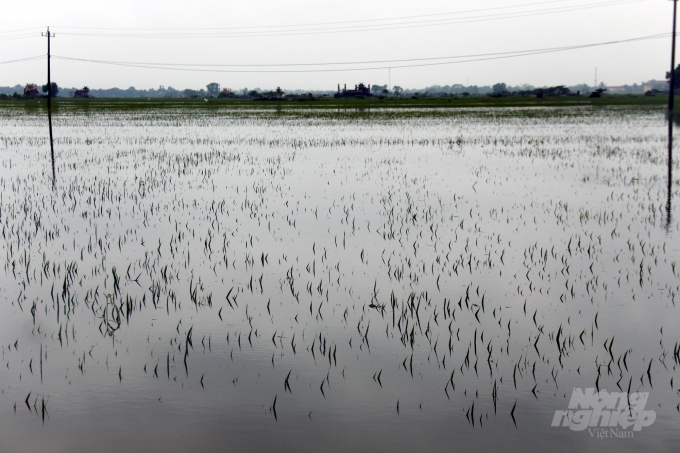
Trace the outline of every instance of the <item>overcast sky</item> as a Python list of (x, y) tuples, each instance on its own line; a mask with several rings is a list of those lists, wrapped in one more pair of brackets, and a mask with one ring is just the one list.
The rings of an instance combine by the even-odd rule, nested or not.
[[(502, 82), (512, 85), (528, 83), (536, 86), (587, 83), (593, 85), (597, 66), (597, 81), (613, 86), (663, 78), (670, 65), (671, 37), (518, 57), (414, 67), (397, 66), (450, 62), (455, 60), (392, 61), (501, 53), (600, 43), (668, 33), (672, 32), (672, 1), (662, 0), (471, 0), (371, 1), (249, 0), (240, 2), (123, 0), (94, 2), (81, 0), (35, 1), (28, 3), (13, 1), (3, 4), (0, 34), (0, 62), (46, 54), (46, 39), (40, 37), (41, 28), (48, 27), (57, 35), (52, 41), (52, 80), (65, 87), (118, 88), (156, 88), (160, 85), (198, 89), (213, 81), (230, 88), (336, 89), (337, 84), (389, 84), (407, 88), (454, 84), (487, 85)], [(270, 71), (354, 69), (342, 72), (259, 73), (199, 72), (132, 67), (61, 59), (57, 57), (118, 62), (184, 64), (181, 68), (195, 69), (197, 65), (279, 65), (333, 63), (354, 63), (349, 65), (301, 66), (201, 67), (213, 71)], [(0, 86), (46, 82), (46, 63), (44, 59), (0, 65)]]

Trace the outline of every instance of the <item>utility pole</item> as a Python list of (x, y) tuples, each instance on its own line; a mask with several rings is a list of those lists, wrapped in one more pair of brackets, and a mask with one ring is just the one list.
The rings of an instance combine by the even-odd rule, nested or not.
[(56, 185), (56, 175), (54, 151), (53, 140), (52, 126), (51, 111), (51, 89), (50, 52), (50, 39), (56, 35), (50, 32), (48, 26), (46, 33), (41, 33), (41, 36), (47, 37), (47, 91), (48, 95), (47, 100), (47, 105), (49, 125), (49, 132), (51, 152), (51, 158), (53, 174), (53, 187), (57, 186)]
[(55, 36), (55, 34), (50, 32), (47, 26), (47, 33), (41, 33), (41, 36), (47, 37), (47, 68), (48, 90), (48, 111), (51, 106), (51, 83), (50, 60), (50, 38)]
[(673, 8), (673, 23), (672, 42), (671, 65), (669, 87), (669, 97), (668, 110), (672, 111), (674, 107), (674, 96), (675, 74), (675, 53), (676, 31), (676, 20), (677, 0), (673, 0), (674, 5)]

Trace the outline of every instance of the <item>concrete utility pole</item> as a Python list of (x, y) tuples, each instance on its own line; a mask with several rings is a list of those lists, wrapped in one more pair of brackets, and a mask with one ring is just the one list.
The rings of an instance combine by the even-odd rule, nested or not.
[(668, 110), (672, 111), (674, 107), (674, 96), (675, 74), (675, 53), (676, 31), (676, 20), (677, 0), (672, 0), (674, 4), (673, 9), (673, 23), (672, 42), (671, 65), (669, 87), (669, 97)]
[(55, 36), (54, 33), (50, 33), (48, 26), (46, 33), (41, 33), (41, 36), (47, 37), (47, 68), (48, 90), (48, 94), (50, 94), (48, 97), (48, 110), (51, 105), (50, 99), (51, 99), (51, 83), (50, 60), (50, 38)]
[(50, 33), (48, 26), (46, 33), (41, 33), (41, 36), (47, 37), (47, 91), (48, 95), (47, 100), (47, 105), (49, 125), (49, 132), (51, 152), (51, 158), (53, 174), (53, 187), (57, 186), (56, 185), (56, 175), (55, 162), (53, 142), (52, 123), (51, 116), (51, 82), (50, 59), (50, 39), (56, 35), (54, 33)]

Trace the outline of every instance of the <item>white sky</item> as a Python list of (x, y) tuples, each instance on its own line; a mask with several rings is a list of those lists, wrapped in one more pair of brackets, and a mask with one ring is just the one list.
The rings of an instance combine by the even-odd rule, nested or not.
[[(365, 1), (249, 0), (240, 2), (123, 0), (107, 1), (62, 0), (58, 1), (35, 0), (27, 4), (16, 1), (2, 5), (3, 26), (0, 30), (0, 62), (46, 54), (46, 40), (40, 37), (40, 27), (49, 26), (56, 36), (52, 41), (52, 55), (86, 59), (150, 63), (267, 65), (272, 64), (354, 62), (441, 57), (539, 49), (614, 41), (671, 32), (673, 2), (666, 0), (487, 0), (420, 0)], [(408, 88), (457, 84), (491, 85), (495, 83), (545, 85), (593, 83), (597, 66), (598, 81), (611, 85), (633, 84), (652, 79), (663, 79), (670, 66), (670, 36), (659, 39), (515, 58), (444, 65), (391, 69), (391, 84)], [(338, 83), (352, 85), (357, 83), (388, 84), (388, 70), (302, 73), (213, 73), (140, 68), (61, 60), (52, 59), (52, 79), (62, 87), (121, 88), (156, 88), (160, 85), (198, 89), (213, 81), (230, 88), (336, 89)], [(0, 64), (0, 86), (46, 82), (46, 60)], [(323, 29), (325, 33), (261, 36), (261, 32), (281, 29), (238, 29), (233, 28), (313, 24), (453, 13), (472, 10), (477, 12), (405, 19), (395, 21), (292, 27)], [(222, 28), (222, 32), (260, 32), (260, 36), (193, 38), (179, 36), (188, 33), (215, 33), (221, 30), (192, 30), (150, 31), (78, 29), (66, 27), (136, 28), (152, 29)], [(440, 20), (459, 23), (381, 30), (328, 33), (328, 28)], [(166, 33), (175, 37), (124, 37), (71, 35), (67, 33)], [(605, 3), (611, 6), (535, 15), (539, 11), (574, 8)], [(372, 67), (399, 66), (409, 62), (362, 65)], [(510, 13), (525, 16), (488, 20)], [(278, 68), (255, 67), (231, 69), (273, 70)], [(484, 20), (460, 22), (462, 18), (473, 16)], [(307, 69), (311, 67), (284, 67), (279, 70)], [(11, 31), (31, 27), (35, 30)]]

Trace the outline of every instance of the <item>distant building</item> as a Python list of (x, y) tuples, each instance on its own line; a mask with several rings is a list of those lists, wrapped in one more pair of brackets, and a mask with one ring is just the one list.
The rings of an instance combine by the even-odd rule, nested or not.
[(312, 98), (314, 97), (312, 93), (304, 93), (300, 94), (287, 94), (286, 97), (292, 99), (299, 99)]
[(342, 91), (340, 89), (340, 84), (338, 84), (338, 90), (334, 97), (336, 98), (351, 97), (360, 96), (371, 97), (372, 95), (370, 92), (370, 83), (367, 87), (362, 83), (358, 84), (360, 85), (355, 85), (355, 90), (347, 90), (347, 86), (345, 85)]
[(282, 91), (282, 90), (279, 86), (275, 91), (265, 92), (262, 97), (257, 100), (261, 100), (266, 101), (277, 100), (282, 100), (286, 97), (286, 93)]
[(652, 90), (661, 91), (668, 91), (669, 87), (669, 82), (664, 80), (665, 81), (651, 80), (653, 81), (646, 82), (643, 86), (643, 91), (647, 92), (648, 91), (654, 91)]
[(76, 98), (89, 98), (90, 96), (89, 94), (90, 90), (86, 85), (83, 89), (75, 91), (74, 96)]
[(281, 99), (285, 97), (286, 95), (286, 93), (282, 91), (283, 90), (279, 87), (277, 87), (276, 91), (274, 91), (271, 96), (277, 99)]
[(24, 96), (27, 96), (32, 98), (40, 95), (40, 93), (37, 85), (32, 83), (27, 83), (24, 88)]

